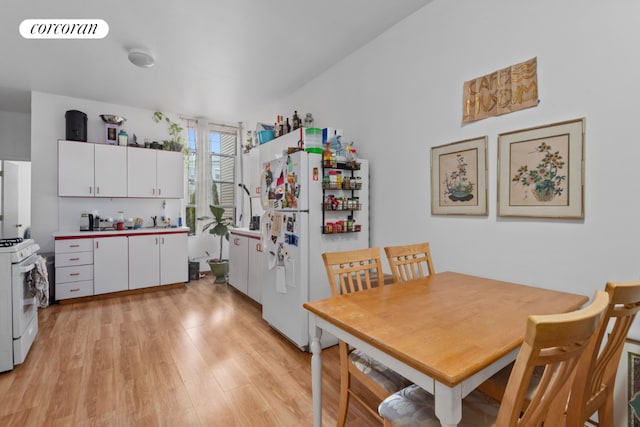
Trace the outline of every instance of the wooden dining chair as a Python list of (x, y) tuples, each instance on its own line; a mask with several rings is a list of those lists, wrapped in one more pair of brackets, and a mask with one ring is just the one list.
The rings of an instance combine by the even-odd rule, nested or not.
[[(381, 420), (375, 407), (371, 407), (352, 387), (352, 379), (355, 378), (376, 396), (379, 402), (395, 392), (411, 384), (408, 380), (359, 350), (351, 348), (347, 343), (339, 340), (340, 367), (341, 373), (339, 406), (338, 411), (338, 427), (344, 426), (351, 396), (375, 417)], [(347, 294), (372, 288), (374, 280), (379, 280), (379, 285), (382, 286), (382, 267), (379, 247), (358, 250), (338, 252), (328, 252), (322, 254), (331, 289), (332, 296)]]
[[(609, 304), (596, 333), (590, 348), (586, 353), (581, 362), (576, 383), (581, 382), (585, 384), (572, 394), (571, 401), (568, 407), (568, 419), (576, 425), (582, 426), (588, 423), (601, 427), (613, 427), (613, 397), (616, 375), (625, 340), (629, 330), (640, 308), (640, 282), (619, 283), (607, 282), (605, 290), (609, 297)], [(478, 388), (497, 399), (501, 399), (505, 389), (512, 365), (510, 365), (488, 380)], [(592, 418), (595, 413), (599, 414), (597, 423)], [(533, 380), (532, 390), (537, 382)]]
[[(524, 340), (514, 365), (501, 404), (476, 389), (463, 399), (461, 427), (497, 426), (502, 427), (558, 427), (567, 425), (565, 411), (569, 397), (573, 392), (574, 381), (581, 357), (588, 348), (597, 330), (600, 319), (607, 307), (609, 298), (606, 292), (597, 291), (591, 304), (580, 310), (568, 313), (547, 315), (533, 315), (528, 318)], [(414, 384), (386, 398), (379, 406), (379, 413), (383, 417), (385, 426), (423, 426), (428, 427), (441, 425), (435, 414), (433, 395)], [(543, 372), (537, 387), (530, 397), (529, 405), (525, 405), (530, 383), (536, 367), (543, 367)]]
[(431, 256), (429, 243), (423, 243), (386, 247), (384, 248), (393, 276), (395, 282), (405, 281), (433, 274), (435, 273)]
[[(640, 308), (640, 281), (620, 283), (607, 282), (605, 290), (609, 296), (609, 304), (603, 318), (592, 345), (592, 350), (583, 360), (579, 369), (577, 381), (583, 381), (584, 396), (580, 396), (577, 392), (572, 395), (568, 409), (568, 420), (582, 426), (588, 423), (601, 427), (613, 427), (613, 400), (615, 380), (624, 344), (630, 328)], [(598, 421), (594, 421), (592, 417), (596, 412)], [(605, 336), (607, 341), (603, 344)]]

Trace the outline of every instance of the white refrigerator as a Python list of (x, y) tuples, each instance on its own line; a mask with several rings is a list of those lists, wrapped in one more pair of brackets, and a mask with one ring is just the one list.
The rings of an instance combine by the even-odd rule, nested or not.
[[(359, 159), (357, 169), (339, 170), (346, 180), (361, 182), (358, 190), (344, 189), (323, 189), (323, 177), (329, 174), (329, 169), (322, 169), (322, 154), (299, 151), (264, 163), (260, 190), (264, 213), (261, 224), (261, 231), (263, 242), (262, 310), (263, 320), (302, 350), (309, 351), (309, 329), (308, 312), (302, 307), (305, 302), (330, 297), (331, 293), (321, 254), (326, 252), (369, 248), (368, 181), (368, 161)], [(327, 233), (326, 223), (342, 223), (345, 230), (348, 217), (352, 220), (349, 232)], [(325, 210), (325, 206), (333, 206), (324, 201), (331, 197), (345, 201), (339, 210)], [(337, 344), (335, 337), (325, 333), (322, 340), (322, 348)], [(352, 202), (357, 198), (357, 210)]]

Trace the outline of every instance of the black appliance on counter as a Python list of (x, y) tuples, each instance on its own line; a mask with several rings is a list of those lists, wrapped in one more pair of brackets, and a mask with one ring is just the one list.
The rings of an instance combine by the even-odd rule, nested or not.
[(75, 110), (69, 110), (65, 112), (66, 124), (66, 140), (78, 141), (87, 142), (87, 115), (81, 111)]

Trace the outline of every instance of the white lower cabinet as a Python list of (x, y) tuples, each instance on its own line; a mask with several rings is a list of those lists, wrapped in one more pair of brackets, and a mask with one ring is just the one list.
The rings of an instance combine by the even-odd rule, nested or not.
[(254, 238), (249, 238), (248, 259), (248, 296), (258, 302), (261, 302), (262, 274), (263, 251), (260, 239)]
[(188, 238), (186, 232), (170, 232), (157, 234), (121, 235), (86, 238), (64, 237), (55, 239), (56, 275), (56, 299), (61, 300), (117, 292), (127, 290), (187, 282), (188, 278)]
[(164, 234), (160, 236), (160, 285), (186, 282), (188, 279), (188, 246), (186, 233), (178, 234)]
[(248, 259), (248, 237), (232, 233), (230, 236), (229, 261), (229, 284), (243, 293), (248, 295), (248, 271), (247, 267)]
[(66, 239), (55, 241), (55, 263), (56, 267), (55, 282), (55, 295), (57, 300), (88, 296), (93, 295), (94, 291), (93, 252), (92, 247), (93, 239)]
[(256, 237), (233, 233), (230, 234), (229, 270), (229, 283), (237, 289), (257, 302), (261, 302), (261, 282), (262, 260), (262, 247), (260, 239)]
[(96, 295), (121, 291), (129, 289), (128, 268), (128, 240), (126, 236), (119, 236), (115, 237), (93, 238), (94, 286), (94, 294)]
[(187, 233), (167, 234), (136, 236), (129, 236), (129, 289), (135, 289), (177, 283), (186, 282), (188, 277)]
[(142, 236), (135, 236), (129, 237), (129, 289), (137, 289), (159, 285), (160, 268), (159, 247), (159, 235), (144, 235)]

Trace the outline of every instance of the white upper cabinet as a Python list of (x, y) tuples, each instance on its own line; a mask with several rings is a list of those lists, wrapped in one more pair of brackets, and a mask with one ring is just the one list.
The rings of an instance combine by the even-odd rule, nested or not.
[(82, 142), (62, 141), (58, 141), (58, 196), (78, 196), (93, 197), (95, 192), (94, 179), (94, 144), (90, 144)]
[(128, 175), (128, 197), (137, 197), (176, 198), (184, 198), (184, 158), (182, 152), (175, 152), (138, 148), (129, 148), (127, 165)]
[(161, 151), (157, 151), (157, 161), (156, 176), (158, 192), (158, 197), (167, 198), (184, 198), (184, 157), (181, 152)]
[(127, 197), (127, 152), (126, 147), (103, 144), (59, 140), (58, 145), (58, 196), (89, 197)]
[(92, 144), (94, 147), (94, 167), (95, 197), (127, 197), (127, 152), (126, 147), (101, 144)]
[(140, 148), (128, 148), (128, 158), (127, 162), (128, 178), (128, 197), (157, 197), (156, 174), (156, 150)]

